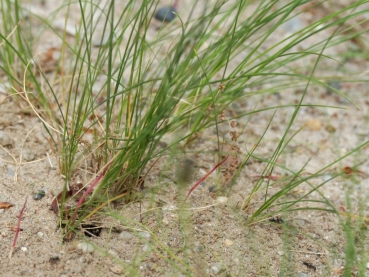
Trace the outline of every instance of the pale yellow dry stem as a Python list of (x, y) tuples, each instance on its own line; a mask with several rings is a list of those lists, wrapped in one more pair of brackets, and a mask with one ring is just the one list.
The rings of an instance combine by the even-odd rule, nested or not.
[[(20, 23), (20, 20), (17, 24), (6, 38), (7, 41), (10, 37), (15, 31), (18, 27)], [(0, 46), (1, 47), (5, 42), (5, 41), (1, 43)]]
[(12, 246), (9, 253), (8, 258), (11, 259), (12, 258), (12, 254), (14, 250), (14, 247)]
[[(34, 59), (36, 57), (47, 52), (42, 52), (36, 55), (28, 62), (24, 71), (23, 80), (23, 93), (19, 92), (13, 87), (12, 88), (29, 104), (31, 108), (34, 112), (37, 117), (47, 126), (51, 129), (59, 134), (61, 134), (63, 133), (54, 128), (45, 121), (37, 111), (33, 104), (31, 102), (28, 96), (29, 92), (27, 92), (26, 87), (26, 73), (28, 68), (30, 64)], [(24, 93), (24, 97), (23, 95)]]

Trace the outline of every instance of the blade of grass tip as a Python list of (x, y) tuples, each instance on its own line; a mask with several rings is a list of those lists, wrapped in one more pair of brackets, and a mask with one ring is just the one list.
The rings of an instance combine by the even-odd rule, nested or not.
[(214, 171), (222, 164), (227, 160), (229, 156), (228, 156), (225, 158), (219, 163), (210, 171), (203, 177), (194, 185), (192, 186), (187, 195), (184, 201), (185, 203), (187, 199), (194, 189), (203, 181)]
[(111, 166), (112, 162), (110, 162), (105, 168), (102, 172), (87, 189), (79, 200), (75, 209), (75, 212), (72, 218), (72, 226), (74, 222), (77, 215), (78, 210), (79, 208), (82, 204), (87, 196), (92, 190), (96, 185), (97, 184), (98, 184), (101, 179), (106, 173), (110, 166)]
[(22, 209), (21, 210), (18, 219), (17, 227), (14, 238), (10, 251), (9, 256), (9, 260), (12, 256), (12, 254), (15, 248), (16, 243), (18, 238), (19, 233), (21, 228), (20, 227), (21, 218), (22, 218), (26, 205), (27, 201), (27, 198), (26, 198)]

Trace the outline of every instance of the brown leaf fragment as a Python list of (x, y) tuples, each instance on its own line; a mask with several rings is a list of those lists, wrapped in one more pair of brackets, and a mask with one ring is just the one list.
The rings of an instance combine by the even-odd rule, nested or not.
[[(18, 231), (18, 227), (16, 226), (12, 226), (10, 227), (11, 231), (16, 232)], [(23, 231), (25, 229), (21, 228), (20, 227), (19, 231)]]
[(0, 209), (8, 209), (14, 206), (14, 205), (8, 202), (0, 202)]

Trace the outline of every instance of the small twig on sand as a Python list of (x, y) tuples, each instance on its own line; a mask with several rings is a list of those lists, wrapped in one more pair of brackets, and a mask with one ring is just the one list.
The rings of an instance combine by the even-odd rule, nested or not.
[(9, 256), (9, 260), (12, 256), (12, 254), (14, 250), (18, 237), (20, 230), (21, 230), (20, 225), (21, 220), (26, 206), (27, 200), (27, 198), (26, 198), (22, 209), (21, 210), (18, 218), (18, 222), (17, 227), (14, 238), (10, 251)]
[(203, 181), (214, 171), (222, 164), (227, 160), (229, 156), (228, 156), (225, 158), (219, 163), (210, 171), (203, 177), (194, 185), (192, 186), (187, 195), (184, 201), (185, 203), (187, 199), (194, 189)]

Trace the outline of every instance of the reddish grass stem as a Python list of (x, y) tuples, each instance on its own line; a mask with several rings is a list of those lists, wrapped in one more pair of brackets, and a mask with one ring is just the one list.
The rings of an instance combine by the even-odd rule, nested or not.
[(12, 254), (15, 248), (19, 234), (20, 230), (21, 230), (20, 225), (21, 220), (26, 206), (27, 200), (27, 198), (26, 198), (22, 209), (21, 210), (18, 219), (17, 227), (14, 238), (10, 251), (9, 256), (9, 260), (12, 256)]
[(194, 189), (203, 181), (214, 171), (222, 164), (227, 160), (229, 156), (228, 156), (225, 158), (219, 163), (210, 171), (203, 177), (194, 185), (192, 186), (187, 195), (184, 201), (185, 203), (187, 199)]
[(109, 163), (102, 172), (87, 189), (79, 200), (75, 209), (74, 216), (73, 214), (72, 221), (72, 226), (77, 216), (77, 213), (79, 208), (83, 203), (85, 199), (87, 196), (99, 182), (106, 173), (109, 168), (111, 164), (112, 163)]

